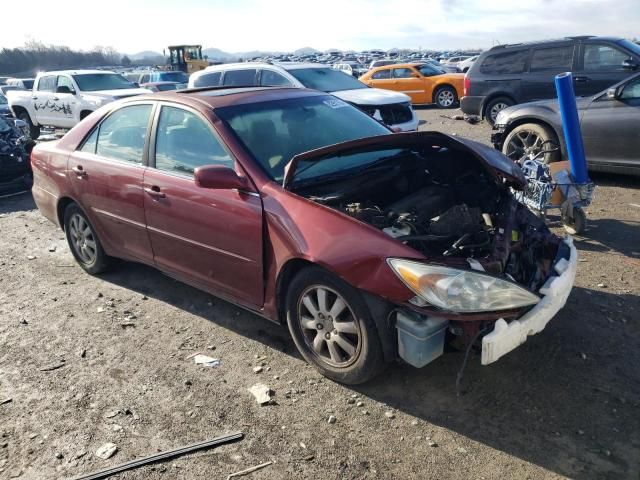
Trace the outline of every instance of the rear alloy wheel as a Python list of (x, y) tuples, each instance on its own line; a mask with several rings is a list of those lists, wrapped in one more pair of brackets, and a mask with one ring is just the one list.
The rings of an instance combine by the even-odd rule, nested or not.
[[(538, 124), (528, 123), (516, 127), (507, 135), (503, 144), (502, 151), (505, 155), (515, 161), (532, 158), (542, 150), (549, 150), (558, 146), (558, 141), (556, 136), (548, 127)], [(559, 160), (560, 154), (559, 150), (546, 153), (538, 159), (544, 163), (550, 163)]]
[(302, 356), (325, 376), (344, 384), (357, 384), (365, 382), (377, 374), (384, 365), (380, 343), (375, 326), (366, 307), (357, 290), (324, 270), (313, 266), (302, 271), (295, 277), (290, 286), (287, 297), (287, 323), (295, 343)]
[(451, 108), (456, 105), (458, 100), (456, 91), (451, 87), (446, 86), (438, 88), (434, 95), (436, 105), (441, 108)]
[(75, 204), (71, 204), (65, 209), (64, 220), (64, 226), (68, 244), (75, 259), (86, 272), (93, 274), (97, 274), (103, 272), (109, 268), (112, 259), (106, 255), (92, 225), (90, 223), (83, 211)]
[(513, 101), (506, 97), (499, 97), (492, 100), (486, 105), (484, 113), (485, 118), (490, 125), (494, 125), (498, 114), (500, 111), (513, 105), (514, 105)]

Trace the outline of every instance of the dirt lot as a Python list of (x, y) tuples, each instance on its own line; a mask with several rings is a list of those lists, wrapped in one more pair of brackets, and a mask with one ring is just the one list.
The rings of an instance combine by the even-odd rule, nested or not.
[[(456, 397), (455, 375), (462, 362), (462, 353), (452, 353), (419, 370), (400, 364), (390, 366), (385, 375), (362, 387), (348, 388), (324, 379), (301, 360), (285, 330), (220, 300), (169, 279), (151, 268), (123, 262), (113, 273), (97, 278), (85, 274), (74, 262), (61, 233), (38, 213), (29, 194), (0, 201), (0, 403), (0, 432), (0, 478), (69, 478), (153, 453), (240, 430), (246, 437), (239, 442), (122, 474), (121, 479), (222, 479), (233, 472), (271, 460), (275, 463), (245, 478), (257, 479), (441, 479), (548, 478), (639, 479), (640, 458), (640, 179), (599, 175), (596, 201), (588, 210), (590, 225), (585, 237), (576, 238), (581, 258), (576, 286), (565, 309), (543, 331), (497, 363), (482, 368), (475, 353), (465, 374), (464, 395)], [(442, 118), (443, 111), (422, 109), (423, 129), (443, 130), (487, 142), (490, 128)], [(259, 381), (274, 389), (276, 405), (260, 407), (246, 389)], [(218, 368), (196, 366), (190, 356), (198, 351), (222, 360)], [(95, 456), (96, 449), (109, 441), (119, 449), (108, 461)], [(263, 372), (254, 374), (253, 367), (263, 364)], [(338, 420), (331, 425), (327, 420), (331, 414)]]

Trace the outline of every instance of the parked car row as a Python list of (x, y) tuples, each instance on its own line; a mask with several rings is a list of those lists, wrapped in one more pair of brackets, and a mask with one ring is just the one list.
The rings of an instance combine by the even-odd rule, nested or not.
[(310, 63), (283, 63), (279, 64), (251, 62), (214, 65), (190, 75), (189, 88), (226, 86), (231, 87), (264, 86), (284, 86), (313, 89), (332, 94), (336, 97), (356, 106), (381, 122), (399, 131), (417, 130), (418, 121), (411, 106), (411, 98), (406, 94), (375, 88), (371, 88), (351, 76), (346, 75), (328, 66)]

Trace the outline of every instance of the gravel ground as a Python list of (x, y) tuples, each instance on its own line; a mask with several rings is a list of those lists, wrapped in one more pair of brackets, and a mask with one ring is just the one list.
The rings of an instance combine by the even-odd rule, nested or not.
[[(246, 478), (257, 479), (488, 479), (519, 478), (638, 479), (640, 464), (640, 199), (638, 179), (599, 175), (596, 201), (588, 210), (590, 224), (585, 236), (575, 239), (581, 256), (576, 286), (565, 308), (544, 331), (496, 363), (483, 368), (474, 353), (464, 377), (464, 395), (456, 397), (455, 375), (462, 362), (462, 353), (447, 354), (421, 370), (399, 364), (391, 366), (383, 376), (366, 385), (352, 389), (324, 379), (300, 359), (285, 329), (267, 322), (232, 305), (174, 281), (147, 267), (123, 262), (113, 273), (91, 278), (74, 263), (61, 232), (39, 215), (28, 193), (0, 201), (0, 478), (38, 479), (69, 478), (143, 456), (236, 431), (244, 431), (243, 441), (120, 474), (120, 479), (224, 479), (229, 474), (270, 460), (274, 463)], [(421, 108), (422, 129), (434, 129), (487, 141), (490, 128), (440, 117), (458, 112)], [(274, 404), (260, 407), (246, 389), (261, 381), (275, 391)], [(220, 359), (219, 367), (197, 366), (191, 356), (198, 352)], [(107, 441), (117, 445), (118, 451), (106, 461), (94, 454)]]

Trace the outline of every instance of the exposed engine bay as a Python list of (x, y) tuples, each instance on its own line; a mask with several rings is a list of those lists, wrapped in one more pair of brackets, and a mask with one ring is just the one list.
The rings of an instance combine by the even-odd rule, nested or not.
[(449, 148), (428, 146), (419, 148), (414, 147), (393, 151), (393, 157), (344, 178), (339, 177), (309, 185), (302, 183), (296, 192), (314, 201), (328, 206), (381, 230), (386, 234), (422, 253), (432, 262), (484, 271), (491, 274), (503, 276), (535, 291), (542, 285), (550, 273), (560, 239), (549, 231), (544, 222), (515, 200), (508, 186), (477, 158), (465, 151)]

